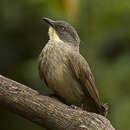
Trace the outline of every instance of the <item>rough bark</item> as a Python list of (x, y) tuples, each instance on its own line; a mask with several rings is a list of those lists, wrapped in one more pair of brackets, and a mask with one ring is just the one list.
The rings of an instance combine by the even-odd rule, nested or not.
[(115, 130), (112, 126), (109, 120), (102, 116), (97, 114), (84, 111), (80, 110), (77, 110), (73, 109), (66, 105), (54, 99), (47, 96), (44, 96), (37, 91), (30, 88), (26, 86), (9, 79), (4, 77), (0, 75), (0, 104), (1, 108), (3, 106), (15, 113), (39, 125), (42, 127), (46, 128), (49, 130)]

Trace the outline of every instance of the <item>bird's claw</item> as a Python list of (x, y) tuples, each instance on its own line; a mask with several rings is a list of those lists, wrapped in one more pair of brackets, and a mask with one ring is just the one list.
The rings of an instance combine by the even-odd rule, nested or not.
[(70, 105), (69, 107), (76, 110), (81, 110), (81, 108), (77, 106), (73, 105)]

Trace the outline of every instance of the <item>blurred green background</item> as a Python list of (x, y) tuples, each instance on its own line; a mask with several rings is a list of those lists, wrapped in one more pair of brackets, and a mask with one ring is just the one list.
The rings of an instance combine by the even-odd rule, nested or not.
[[(55, 20), (65, 20), (71, 23), (76, 29), (79, 35), (81, 40), (80, 49), (81, 54), (87, 59), (91, 67), (91, 69), (95, 77), (100, 94), (103, 102), (108, 102), (110, 106), (108, 118), (110, 119), (114, 127), (120, 130), (130, 130), (130, 59), (130, 0), (88, 0), (9, 0), (0, 0), (0, 74), (6, 76), (19, 82), (27, 85), (31, 87), (40, 91), (44, 91), (45, 90), (39, 78), (38, 73), (38, 56), (48, 39), (48, 25), (44, 22), (40, 20), (43, 16), (51, 18)], [(42, 130), (42, 128), (14, 114), (9, 112), (3, 108), (0, 107), (0, 130), (37, 130)]]

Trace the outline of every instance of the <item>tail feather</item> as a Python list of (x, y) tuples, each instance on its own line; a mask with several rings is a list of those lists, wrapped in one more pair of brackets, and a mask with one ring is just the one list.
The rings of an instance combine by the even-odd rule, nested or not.
[(109, 107), (107, 103), (103, 104), (102, 104), (100, 108), (98, 110), (99, 114), (100, 114), (106, 117), (108, 112)]
[(91, 104), (91, 107), (89, 103), (89, 105), (85, 103), (83, 104), (81, 105), (83, 105), (82, 108), (87, 111), (93, 112), (104, 116), (106, 117), (108, 112), (108, 108), (109, 108), (107, 103), (99, 105)]

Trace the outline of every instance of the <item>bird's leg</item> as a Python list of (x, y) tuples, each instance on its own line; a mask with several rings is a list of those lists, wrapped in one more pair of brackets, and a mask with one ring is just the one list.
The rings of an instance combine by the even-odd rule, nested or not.
[(55, 93), (51, 93), (50, 96), (50, 97), (58, 99), (58, 100), (67, 105), (71, 108), (77, 110), (82, 110), (82, 106), (81, 108), (77, 106), (72, 104), (72, 105), (69, 104), (65, 102), (65, 100), (61, 97)]
[(74, 105), (70, 105), (69, 107), (76, 110), (82, 110), (82, 108), (78, 106)]

